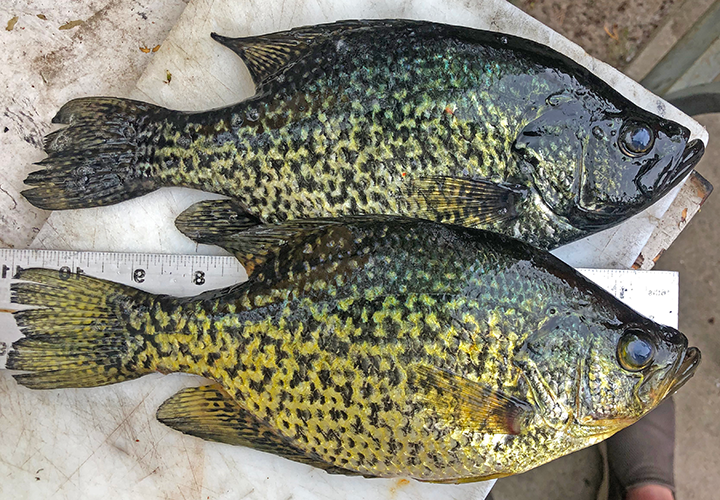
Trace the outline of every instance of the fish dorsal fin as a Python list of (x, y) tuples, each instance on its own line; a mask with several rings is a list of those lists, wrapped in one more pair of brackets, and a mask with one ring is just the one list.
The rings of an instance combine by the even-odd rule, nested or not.
[[(423, 23), (400, 20), (349, 20), (320, 25), (300, 27), (285, 31), (250, 37), (230, 38), (212, 33), (212, 38), (235, 52), (245, 63), (251, 75), (257, 91), (279, 74), (305, 58), (317, 49), (322, 59), (330, 60), (336, 57), (338, 44), (348, 35), (359, 30), (372, 30), (381, 27), (401, 29), (410, 29)], [(318, 67), (316, 61), (313, 66)]]
[(246, 269), (249, 277), (256, 275), (256, 270), (263, 268), (265, 263), (273, 260), (277, 261), (282, 247), (302, 237), (303, 233), (294, 228), (283, 225), (264, 225), (245, 232), (236, 234), (226, 240), (222, 246), (227, 250), (233, 253)]
[(211, 34), (212, 38), (235, 52), (245, 63), (257, 88), (270, 79), (280, 71), (294, 62), (305, 54), (313, 42), (322, 33), (305, 33), (289, 31), (253, 37), (229, 38), (213, 33)]
[(232, 200), (208, 200), (194, 204), (180, 214), (175, 221), (177, 229), (192, 240), (198, 243), (216, 245), (222, 247), (224, 242), (233, 235), (244, 231), (250, 228), (262, 224), (258, 218), (250, 214), (239, 204)]
[(272, 270), (278, 273), (281, 267), (295, 261), (287, 255), (280, 257), (285, 249), (288, 254), (293, 248), (302, 247), (303, 256), (299, 259), (308, 264), (314, 262), (313, 254), (317, 253), (317, 248), (309, 244), (302, 245), (302, 241), (312, 239), (313, 234), (325, 232), (327, 225), (341, 226), (338, 222), (314, 219), (308, 219), (300, 221), (294, 221), (276, 225), (272, 224), (257, 226), (243, 232), (234, 234), (218, 244), (235, 255), (245, 268), (249, 277), (255, 277), (259, 275), (259, 270), (263, 269), (268, 272)]
[[(385, 241), (385, 235), (388, 229), (388, 223), (413, 224), (416, 220), (398, 216), (378, 215), (366, 215), (333, 218), (294, 219), (275, 225), (256, 226), (234, 236), (226, 248), (230, 249), (246, 268), (268, 277), (272, 276), (279, 277), (289, 272), (306, 271), (311, 267), (334, 263), (348, 262), (356, 258), (367, 259), (367, 254)], [(336, 268), (334, 272), (341, 272)]]
[(413, 370), (421, 397), (445, 420), (461, 427), (487, 433), (518, 435), (535, 412), (529, 402), (507, 394), (482, 383), (473, 381), (449, 371), (426, 365), (417, 365)]
[[(386, 222), (390, 220), (409, 220), (401, 217), (378, 215), (337, 218), (296, 219), (277, 224), (255, 224), (258, 220), (244, 212), (243, 208), (230, 200), (205, 201), (192, 206), (178, 217), (176, 224), (179, 230), (197, 242), (217, 245), (234, 254), (247, 271), (249, 277), (254, 278), (261, 274), (276, 273), (294, 263), (303, 266), (321, 262), (331, 258), (341, 259), (356, 250), (356, 238), (368, 236), (368, 232), (362, 228), (378, 222)], [(260, 273), (260, 268), (266, 272)]]
[(312, 224), (262, 224), (259, 219), (247, 213), (243, 207), (232, 200), (210, 200), (194, 204), (179, 215), (175, 222), (176, 227), (189, 238), (199, 243), (217, 245), (234, 254), (245, 268), (249, 277), (268, 260), (277, 256), (282, 246), (302, 236), (304, 232), (313, 228)]
[(262, 224), (259, 219), (247, 213), (243, 207), (232, 200), (210, 200), (194, 204), (178, 216), (175, 222), (176, 227), (189, 238), (199, 243), (217, 245), (234, 254), (245, 268), (249, 277), (267, 261), (276, 257), (284, 245), (301, 238), (314, 231), (322, 230), (328, 224), (339, 224), (328, 220), (311, 219), (287, 222), (280, 224)]
[(175, 430), (207, 440), (248, 447), (323, 469), (330, 473), (350, 475), (359, 475), (353, 471), (334, 466), (292, 444), (290, 439), (280, 435), (270, 426), (245, 410), (225, 391), (218, 385), (210, 385), (183, 389), (164, 402), (157, 411), (157, 419)]
[(427, 177), (410, 180), (407, 190), (410, 210), (416, 211), (417, 216), (445, 223), (451, 223), (474, 227), (494, 222), (511, 220), (517, 216), (517, 203), (526, 194), (524, 190), (515, 186), (499, 184), (483, 180), (464, 178), (439, 176), (435, 177)]

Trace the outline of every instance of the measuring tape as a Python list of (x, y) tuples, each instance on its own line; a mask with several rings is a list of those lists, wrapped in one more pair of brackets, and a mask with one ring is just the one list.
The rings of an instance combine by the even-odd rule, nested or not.
[[(136, 287), (149, 292), (180, 296), (193, 296), (205, 291), (227, 287), (247, 279), (247, 275), (242, 265), (232, 256), (179, 255), (159, 254), (0, 249), (0, 310), (7, 312), (17, 309), (17, 304), (10, 304), (10, 283), (18, 268), (31, 268), (36, 267), (54, 269), (68, 273), (81, 273)], [(577, 269), (583, 274), (641, 313), (660, 323), (677, 328), (678, 317), (679, 284), (677, 272), (595, 269)], [(4, 368), (9, 345), (22, 336), (10, 314), (0, 314), (0, 368)]]
[(163, 293), (181, 296), (191, 296), (209, 290), (225, 287), (246, 280), (247, 276), (242, 265), (232, 256), (181, 255), (159, 254), (60, 251), (48, 250), (20, 250), (0, 249), (0, 303), (7, 303), (9, 299), (9, 281), (19, 268), (39, 267), (53, 269), (69, 273), (80, 273), (136, 287), (152, 293)]

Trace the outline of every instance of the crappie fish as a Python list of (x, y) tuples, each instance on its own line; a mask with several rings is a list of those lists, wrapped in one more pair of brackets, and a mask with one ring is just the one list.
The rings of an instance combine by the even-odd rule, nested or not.
[(495, 233), (415, 219), (369, 217), (340, 220), (301, 220), (251, 228), (235, 236), (229, 245), (250, 271), (247, 283), (190, 298), (159, 296), (96, 278), (42, 269), (20, 270), (12, 287), (12, 302), (40, 307), (15, 313), (15, 319), (25, 337), (13, 344), (7, 367), (25, 372), (14, 376), (20, 384), (36, 389), (100, 386), (155, 373), (186, 372), (208, 377), (214, 384), (181, 391), (158, 408), (157, 419), (177, 430), (211, 440), (248, 446), (341, 474), (386, 477), (404, 476), (431, 482), (467, 482), (518, 473), (597, 442), (639, 419), (693, 375), (701, 356), (681, 332), (646, 319), (548, 253)]
[(66, 103), (52, 121), (69, 125), (47, 136), (44, 169), (31, 173), (25, 182), (36, 187), (23, 192), (29, 201), (40, 208), (55, 210), (107, 205), (142, 195), (164, 186), (185, 186), (226, 195), (240, 204), (248, 215), (268, 224), (290, 219), (370, 214), (394, 214), (487, 229), (509, 235), (542, 248), (553, 248), (617, 224), (654, 203), (687, 175), (705, 151), (701, 140), (690, 141), (687, 128), (641, 109), (571, 59), (538, 43), (504, 34), (426, 22), (399, 20), (366, 20), (306, 27), (266, 35), (232, 39), (213, 34), (213, 38), (236, 52), (246, 64), (256, 86), (256, 95), (230, 107), (197, 113), (174, 111), (145, 103), (117, 98), (83, 98)]

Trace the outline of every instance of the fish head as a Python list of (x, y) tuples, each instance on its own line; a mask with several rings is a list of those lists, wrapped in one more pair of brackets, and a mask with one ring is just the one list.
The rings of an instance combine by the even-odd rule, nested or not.
[[(577, 438), (587, 445), (601, 440), (636, 421), (681, 387), (694, 373), (700, 361), (700, 351), (694, 347), (688, 347), (688, 340), (683, 334), (673, 328), (657, 324), (616, 301), (612, 302), (605, 301), (601, 307), (591, 307), (589, 303), (579, 306), (552, 305), (540, 328), (524, 342), (516, 358), (516, 363), (523, 368), (527, 382), (531, 388), (545, 424)], [(606, 291), (599, 294), (610, 299)]]
[(576, 434), (603, 438), (633, 423), (661, 403), (665, 398), (674, 393), (692, 377), (700, 362), (700, 351), (694, 347), (688, 347), (688, 340), (682, 333), (673, 328), (657, 324), (645, 318), (607, 328), (598, 325), (597, 330), (604, 330), (594, 335), (584, 358), (585, 367), (578, 383), (578, 390), (573, 411)]
[(608, 115), (593, 124), (585, 143), (578, 186), (575, 201), (566, 216), (575, 227), (591, 229), (606, 227), (641, 211), (665, 195), (691, 172), (704, 153), (704, 143), (698, 139), (689, 141), (690, 131), (682, 125), (655, 116), (642, 110), (638, 110), (632, 113), (626, 112), (619, 115)]
[(612, 226), (643, 210), (662, 197), (687, 176), (703, 155), (705, 145), (698, 139), (690, 141), (690, 130), (679, 124), (662, 118), (630, 104), (625, 109), (591, 95), (582, 97), (563, 95), (550, 100), (551, 105), (525, 126), (516, 140), (515, 149), (520, 155), (525, 169), (530, 171), (536, 188), (546, 205), (557, 215), (579, 229), (595, 231)]

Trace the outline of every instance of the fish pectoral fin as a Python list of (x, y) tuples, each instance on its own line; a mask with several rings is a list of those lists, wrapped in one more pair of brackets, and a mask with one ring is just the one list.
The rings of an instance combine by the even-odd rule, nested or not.
[(535, 412), (532, 405), (524, 400), (507, 394), (500, 390), (478, 382), (473, 381), (449, 371), (426, 365), (418, 365), (413, 370), (420, 396), (445, 420), (459, 426), (481, 432), (518, 435)]
[(227, 245), (232, 242), (232, 236), (262, 223), (258, 218), (250, 214), (238, 203), (232, 200), (208, 200), (194, 204), (180, 214), (175, 221), (176, 228), (189, 238), (198, 243), (216, 245), (228, 249)]
[(360, 475), (356, 472), (338, 467), (323, 460), (318, 456), (314, 456), (291, 443), (290, 439), (280, 435), (269, 425), (242, 408), (227, 392), (218, 385), (210, 385), (183, 389), (168, 399), (159, 407), (156, 417), (162, 423), (180, 432), (204, 439), (234, 445), (244, 446), (323, 469), (330, 473), (349, 475)]
[(517, 202), (527, 194), (525, 190), (516, 186), (502, 185), (484, 180), (439, 176), (421, 178), (412, 180), (408, 190), (410, 209), (416, 210), (419, 216), (446, 223), (452, 223), (468, 226), (477, 226), (487, 223), (511, 220), (517, 216)]

